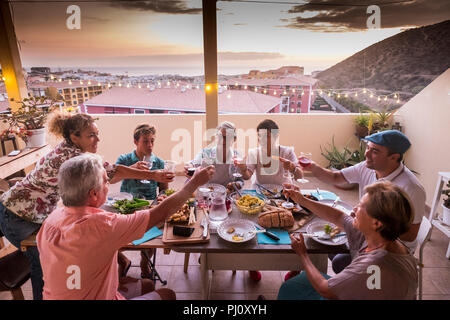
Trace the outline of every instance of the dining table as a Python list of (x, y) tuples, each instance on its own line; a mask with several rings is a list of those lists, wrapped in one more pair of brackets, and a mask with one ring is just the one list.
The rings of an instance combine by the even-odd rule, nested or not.
[[(303, 270), (300, 258), (292, 249), (290, 244), (264, 244), (258, 243), (258, 237), (254, 236), (251, 240), (241, 243), (236, 243), (225, 240), (218, 235), (217, 230), (209, 229), (209, 242), (201, 243), (186, 243), (172, 244), (164, 243), (162, 234), (148, 241), (138, 244), (129, 243), (120, 249), (127, 250), (139, 250), (153, 248), (164, 250), (164, 254), (168, 254), (172, 251), (188, 254), (195, 253), (200, 254), (201, 290), (202, 298), (207, 301), (210, 295), (211, 275), (211, 270), (270, 270), (277, 271)], [(349, 253), (348, 247), (344, 244), (338, 245), (325, 245), (310, 237), (305, 237), (306, 248), (311, 260), (320, 272), (327, 273), (329, 254)], [(244, 219), (257, 222), (258, 214), (251, 215), (241, 213), (234, 203), (228, 219)], [(35, 235), (31, 236), (21, 242), (21, 248), (24, 252), (29, 246), (36, 246)], [(310, 222), (294, 232), (306, 232), (307, 226), (311, 223), (323, 220), (315, 216)], [(160, 223), (159, 230), (164, 231), (164, 225)]]

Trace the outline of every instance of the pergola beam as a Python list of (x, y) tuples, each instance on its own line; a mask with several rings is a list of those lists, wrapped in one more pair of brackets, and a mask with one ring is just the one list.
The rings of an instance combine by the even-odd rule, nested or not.
[[(0, 61), (6, 89), (10, 103), (10, 107), (14, 112), (19, 106), (18, 101), (22, 101), (23, 99), (28, 97), (28, 92), (22, 68), (22, 65), (12, 18), (9, 1), (0, 1)], [(10, 100), (14, 98), (14, 102)]]

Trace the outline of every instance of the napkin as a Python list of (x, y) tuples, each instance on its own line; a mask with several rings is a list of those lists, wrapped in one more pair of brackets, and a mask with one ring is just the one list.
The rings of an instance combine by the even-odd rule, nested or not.
[(148, 241), (159, 236), (163, 234), (163, 232), (159, 230), (155, 225), (154, 227), (147, 231), (141, 239), (136, 240), (132, 242), (134, 245), (138, 245)]
[(259, 244), (291, 244), (291, 241), (288, 232), (282, 229), (275, 228), (267, 229), (267, 231), (269, 231), (279, 237), (281, 239), (277, 241), (270, 238), (266, 235), (263, 233), (258, 233), (257, 235), (257, 239)]
[[(328, 191), (324, 191), (320, 190), (320, 194), (323, 200), (336, 200), (337, 196), (332, 192)], [(319, 199), (319, 195), (318, 195), (317, 191), (316, 191), (309, 193), (313, 196), (314, 196)]]

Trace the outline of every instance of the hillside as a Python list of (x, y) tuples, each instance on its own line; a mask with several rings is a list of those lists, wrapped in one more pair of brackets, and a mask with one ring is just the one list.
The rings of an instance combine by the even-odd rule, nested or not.
[[(409, 93), (414, 95), (417, 93), (450, 67), (450, 20), (436, 24), (407, 30), (370, 46), (322, 72), (316, 76), (326, 88), (364, 88), (364, 72), (365, 74), (365, 87), (374, 89)], [(364, 55), (365, 57), (365, 73), (364, 70)]]

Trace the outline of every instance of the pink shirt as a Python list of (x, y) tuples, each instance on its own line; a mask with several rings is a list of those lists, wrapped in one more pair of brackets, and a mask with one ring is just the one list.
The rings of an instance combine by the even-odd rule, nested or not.
[(147, 229), (149, 218), (148, 211), (139, 211), (133, 214), (125, 215), (107, 212), (97, 208), (91, 207), (78, 208), (72, 207), (62, 207), (56, 209), (44, 222), (36, 238), (43, 272), (44, 288), (43, 295), (44, 299), (80, 300), (84, 299), (91, 300), (95, 299), (102, 300), (125, 299), (118, 291), (118, 264), (117, 259), (118, 249), (132, 241), (142, 238)]

